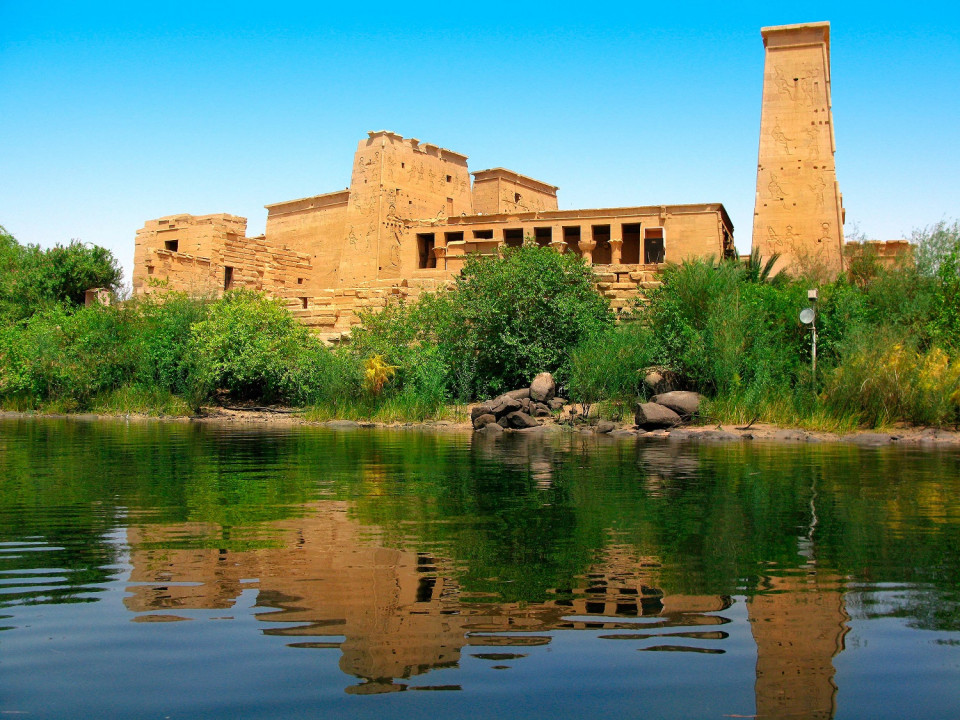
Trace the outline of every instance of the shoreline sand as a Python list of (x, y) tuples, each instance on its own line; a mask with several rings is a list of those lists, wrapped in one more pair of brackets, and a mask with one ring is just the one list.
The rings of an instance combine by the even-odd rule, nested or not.
[[(860, 430), (844, 434), (784, 427), (761, 423), (745, 428), (730, 424), (686, 425), (664, 430), (643, 431), (628, 423), (615, 423), (612, 432), (599, 434), (593, 426), (560, 424), (550, 421), (538, 427), (521, 430), (506, 430), (505, 434), (541, 435), (572, 434), (698, 442), (746, 442), (805, 443), (846, 443), (864, 447), (896, 446), (922, 448), (960, 448), (960, 431), (929, 427), (898, 426), (881, 430)], [(375, 428), (429, 432), (475, 434), (470, 422), (437, 421), (388, 423), (344, 420), (313, 421), (304, 419), (289, 408), (261, 408), (247, 409), (208, 407), (201, 416), (157, 416), (142, 414), (126, 414), (122, 415), (87, 413), (69, 414), (44, 414), (29, 412), (0, 411), (0, 419), (63, 419), (86, 421), (166, 422), (200, 424), (232, 424), (269, 427), (309, 426), (343, 431)]]

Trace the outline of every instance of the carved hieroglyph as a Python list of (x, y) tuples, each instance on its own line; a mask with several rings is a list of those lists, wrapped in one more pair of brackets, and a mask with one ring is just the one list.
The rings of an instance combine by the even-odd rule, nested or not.
[(753, 236), (753, 247), (766, 257), (779, 252), (782, 258), (777, 267), (795, 271), (823, 269), (830, 276), (842, 271), (843, 219), (842, 199), (837, 186), (834, 159), (835, 146), (830, 93), (829, 23), (806, 24), (763, 28), (761, 32), (766, 50)]

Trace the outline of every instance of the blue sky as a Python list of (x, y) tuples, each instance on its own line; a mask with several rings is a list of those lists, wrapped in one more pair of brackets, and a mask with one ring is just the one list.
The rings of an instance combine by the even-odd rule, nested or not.
[(247, 217), (249, 235), (264, 231), (265, 204), (346, 188), (353, 151), (368, 130), (388, 129), (467, 154), (472, 171), (501, 165), (559, 186), (561, 209), (719, 201), (730, 211), (740, 251), (749, 251), (754, 196), (763, 64), (761, 26), (830, 20), (838, 180), (847, 206), (847, 232), (855, 225), (870, 238), (895, 238), (945, 218), (960, 218), (960, 11), (954, 3), (786, 3), (476, 4), (286, 3), (26, 3), (0, 1), (0, 222), (21, 241), (47, 246), (75, 238), (107, 246), (130, 272), (135, 232), (146, 219), (178, 213), (226, 212)]

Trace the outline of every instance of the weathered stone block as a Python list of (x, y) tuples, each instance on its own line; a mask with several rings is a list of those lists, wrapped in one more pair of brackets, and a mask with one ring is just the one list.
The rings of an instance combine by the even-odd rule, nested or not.
[(548, 402), (554, 397), (555, 393), (556, 385), (551, 373), (545, 372), (537, 375), (531, 384), (530, 389), (530, 398), (537, 402)]
[(672, 410), (682, 417), (688, 418), (694, 416), (699, 410), (701, 397), (698, 393), (689, 391), (672, 391), (653, 396), (653, 402), (666, 407)]
[(635, 423), (640, 427), (647, 430), (661, 428), (666, 428), (673, 427), (681, 423), (681, 417), (674, 411), (664, 406), (654, 403), (638, 403), (635, 415)]
[(493, 414), (488, 413), (477, 416), (477, 418), (473, 420), (473, 425), (476, 430), (480, 430), (487, 425), (497, 423), (497, 418)]
[(539, 424), (536, 420), (525, 413), (521, 411), (515, 411), (507, 415), (506, 418), (512, 428), (520, 429), (539, 426)]

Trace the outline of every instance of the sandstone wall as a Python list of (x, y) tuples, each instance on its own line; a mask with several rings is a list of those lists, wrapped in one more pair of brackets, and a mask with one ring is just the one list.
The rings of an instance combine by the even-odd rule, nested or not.
[(834, 163), (835, 143), (830, 89), (829, 22), (763, 28), (761, 32), (766, 50), (753, 236), (753, 245), (765, 258), (780, 252), (779, 268), (796, 272), (821, 267), (831, 276), (843, 270), (843, 228), (844, 216)]
[(137, 234), (133, 286), (135, 294), (172, 290), (196, 296), (216, 295), (228, 289), (244, 287), (283, 297), (304, 297), (313, 269), (309, 255), (268, 243), (264, 236), (249, 238), (244, 235), (246, 219), (227, 215), (196, 216), (180, 215), (148, 222)]
[(533, 212), (558, 209), (557, 194), (557, 187), (539, 181), (503, 168), (495, 168), (474, 173), (473, 205), (475, 214), (487, 214)]

